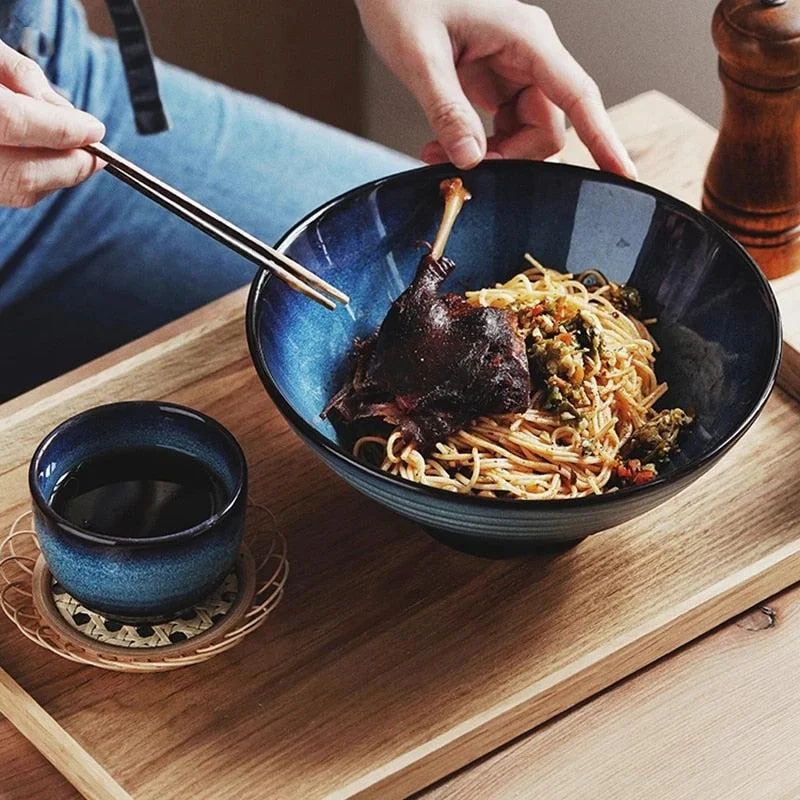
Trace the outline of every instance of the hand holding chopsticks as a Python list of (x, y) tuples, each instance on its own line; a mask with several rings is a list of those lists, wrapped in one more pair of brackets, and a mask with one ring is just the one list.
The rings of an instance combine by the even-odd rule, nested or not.
[(347, 304), (349, 297), (292, 259), (263, 242), (114, 152), (100, 143), (93, 145), (87, 145), (83, 148), (107, 163), (106, 171), (210, 236), (274, 275), (292, 288), (304, 294), (329, 309), (335, 309), (335, 301)]

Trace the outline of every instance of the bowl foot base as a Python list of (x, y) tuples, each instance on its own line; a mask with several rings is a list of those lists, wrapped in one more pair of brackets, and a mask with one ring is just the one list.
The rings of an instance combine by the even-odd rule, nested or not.
[(585, 538), (549, 544), (541, 543), (520, 542), (511, 540), (495, 542), (485, 542), (479, 541), (472, 537), (426, 526), (422, 526), (424, 531), (439, 542), (451, 548), (470, 555), (488, 559), (506, 559), (533, 555), (546, 556), (554, 556), (571, 549), (581, 542)]

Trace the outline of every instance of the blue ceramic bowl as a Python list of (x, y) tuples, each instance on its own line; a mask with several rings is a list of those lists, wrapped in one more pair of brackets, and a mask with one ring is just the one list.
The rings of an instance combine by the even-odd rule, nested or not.
[[(234, 437), (216, 421), (196, 411), (181, 406), (157, 402), (124, 402), (97, 407), (72, 417), (53, 430), (37, 447), (28, 472), (37, 537), (49, 569), (61, 585), (87, 607), (119, 620), (160, 620), (188, 608), (215, 590), (235, 565), (243, 534), (247, 492), (247, 465), (241, 449)], [(190, 529), (147, 538), (122, 538), (81, 529), (55, 512), (50, 503), (57, 482), (65, 473), (87, 459), (111, 451), (149, 446), (168, 448), (188, 454), (204, 463), (218, 478), (223, 488), (225, 502), (221, 511)]]
[[(335, 199), (302, 220), (284, 236), (278, 247), (351, 295), (351, 307), (330, 313), (262, 273), (252, 284), (247, 313), (247, 332), (253, 362), (271, 398), (302, 439), (329, 467), (364, 494), (426, 527), (434, 535), (461, 549), (487, 554), (522, 551), (572, 542), (640, 515), (679, 493), (717, 462), (755, 421), (773, 386), (781, 350), (779, 311), (768, 284), (748, 254), (716, 224), (691, 207), (650, 187), (592, 170), (558, 164), (492, 160), (465, 174), (448, 165), (418, 169), (367, 184)], [(575, 272), (595, 266), (614, 281), (630, 283), (641, 291), (647, 315), (659, 318), (653, 331), (662, 348), (656, 364), (657, 374), (671, 385), (663, 404), (694, 409), (698, 418), (679, 455), (650, 483), (593, 498), (531, 502), (463, 496), (413, 484), (355, 460), (346, 442), (318, 415), (344, 378), (354, 337), (367, 335), (379, 326), (391, 302), (410, 283), (421, 254), (417, 242), (431, 240), (441, 216), (438, 181), (459, 173), (473, 196), (458, 219), (445, 253), (457, 263), (444, 288), (454, 291), (490, 286), (522, 270), (526, 251), (553, 268)]]

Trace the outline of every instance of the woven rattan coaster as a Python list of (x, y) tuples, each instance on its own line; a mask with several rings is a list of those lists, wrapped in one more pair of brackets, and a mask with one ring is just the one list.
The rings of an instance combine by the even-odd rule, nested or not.
[(261, 625), (280, 600), (288, 573), (285, 538), (275, 530), (271, 515), (263, 507), (250, 505), (248, 509), (246, 539), (234, 570), (214, 593), (193, 608), (164, 623), (131, 625), (104, 616), (84, 607), (55, 581), (39, 551), (29, 513), (18, 519), (0, 548), (0, 606), (25, 636), (64, 658), (118, 671), (162, 671), (200, 662), (236, 645), (248, 634)]
[(76, 647), (122, 659), (129, 657), (138, 661), (143, 658), (186, 655), (218, 640), (228, 631), (237, 626), (250, 606), (255, 590), (255, 564), (245, 545), (240, 554), (235, 570), (225, 580), (221, 588), (196, 606), (168, 621), (158, 624), (126, 624), (88, 609), (66, 592), (54, 579), (42, 555), (37, 559), (32, 576), (33, 603), (43, 623), (52, 628), (60, 639)]

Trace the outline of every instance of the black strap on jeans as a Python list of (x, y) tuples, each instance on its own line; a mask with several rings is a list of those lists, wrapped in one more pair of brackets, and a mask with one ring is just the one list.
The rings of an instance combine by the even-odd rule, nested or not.
[(150, 42), (142, 16), (135, 0), (107, 0), (107, 5), (116, 33), (123, 63), (137, 130), (141, 134), (150, 134), (162, 132), (169, 128), (169, 123), (161, 101)]

